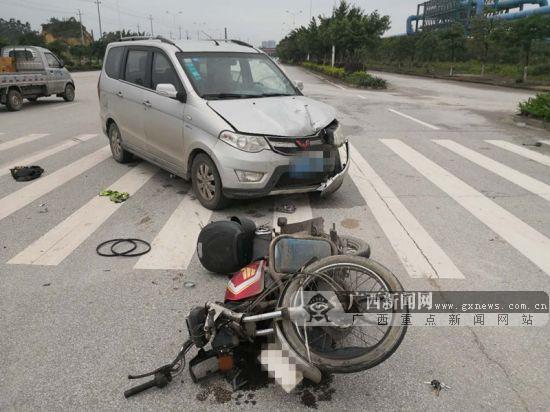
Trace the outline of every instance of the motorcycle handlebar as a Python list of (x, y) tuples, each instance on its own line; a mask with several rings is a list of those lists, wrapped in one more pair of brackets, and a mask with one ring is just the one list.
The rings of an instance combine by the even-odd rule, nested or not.
[(154, 379), (150, 381), (137, 386), (127, 390), (124, 393), (125, 398), (128, 398), (148, 389), (153, 387), (156, 386), (156, 380)]
[(137, 386), (126, 391), (124, 393), (125, 398), (128, 398), (148, 389), (154, 387), (163, 388), (168, 385), (168, 383), (172, 380), (172, 376), (170, 371), (166, 372), (160, 372), (156, 373), (154, 379), (150, 381)]

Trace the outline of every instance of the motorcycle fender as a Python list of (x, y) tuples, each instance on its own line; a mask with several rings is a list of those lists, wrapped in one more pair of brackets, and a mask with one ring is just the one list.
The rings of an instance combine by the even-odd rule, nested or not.
[(251, 263), (243, 268), (239, 272), (234, 273), (226, 288), (225, 301), (241, 301), (256, 296), (262, 292), (264, 288), (264, 277), (266, 265), (266, 261), (262, 259)]

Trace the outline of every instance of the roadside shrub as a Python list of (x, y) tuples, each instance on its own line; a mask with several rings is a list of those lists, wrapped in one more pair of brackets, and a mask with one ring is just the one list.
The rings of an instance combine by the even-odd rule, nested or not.
[(312, 62), (303, 62), (303, 66), (309, 69), (334, 77), (341, 79), (345, 77), (346, 73), (343, 68), (334, 67), (326, 65), (317, 64)]
[(346, 76), (346, 80), (351, 83), (358, 86), (370, 88), (375, 89), (384, 89), (387, 87), (387, 83), (384, 79), (377, 77), (371, 75), (363, 71), (357, 71)]
[(380, 78), (370, 75), (364, 71), (356, 71), (352, 73), (347, 73), (344, 68), (341, 68), (318, 64), (311, 62), (304, 62), (302, 67), (322, 73), (326, 75), (340, 79), (361, 87), (364, 87), (376, 89), (383, 89), (387, 87), (386, 81)]
[(530, 116), (542, 119), (550, 122), (550, 93), (539, 93), (536, 97), (530, 98), (527, 101), (521, 102), (519, 104), (520, 113), (525, 116)]

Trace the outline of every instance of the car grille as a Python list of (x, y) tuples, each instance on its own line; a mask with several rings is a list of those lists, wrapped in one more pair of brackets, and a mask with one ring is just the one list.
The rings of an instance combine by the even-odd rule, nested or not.
[(333, 129), (339, 124), (335, 121), (323, 129), (313, 136), (280, 137), (278, 136), (267, 136), (267, 139), (275, 152), (285, 155), (294, 155), (301, 152), (308, 151), (329, 151), (334, 150), (334, 146), (330, 143)]

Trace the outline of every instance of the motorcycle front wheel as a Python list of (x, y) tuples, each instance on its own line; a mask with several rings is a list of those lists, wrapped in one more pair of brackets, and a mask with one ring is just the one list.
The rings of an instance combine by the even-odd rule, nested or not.
[[(386, 327), (375, 324), (355, 326), (308, 326), (304, 323), (282, 320), (279, 326), (284, 337), (290, 345), (301, 357), (325, 372), (332, 373), (352, 373), (372, 368), (389, 358), (401, 344), (406, 332), (406, 325), (392, 326), (390, 321)], [(338, 255), (328, 257), (315, 262), (304, 270), (305, 275), (298, 275), (288, 283), (279, 300), (279, 307), (294, 307), (303, 303), (304, 292), (326, 291), (345, 292), (344, 294), (360, 291), (390, 293), (403, 291), (402, 285), (393, 273), (377, 262), (358, 256)], [(352, 307), (347, 307), (346, 312), (361, 312), (361, 303), (352, 298)], [(389, 315), (401, 316), (394, 307)]]

